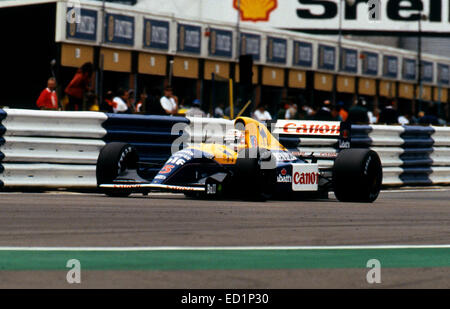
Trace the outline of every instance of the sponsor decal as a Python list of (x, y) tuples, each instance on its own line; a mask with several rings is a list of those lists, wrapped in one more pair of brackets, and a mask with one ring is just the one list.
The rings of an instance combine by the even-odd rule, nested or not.
[(278, 162), (279, 161), (295, 161), (296, 159), (297, 158), (289, 153), (285, 152), (272, 152), (272, 154)]
[(167, 177), (163, 175), (158, 175), (154, 177), (154, 179), (159, 180), (165, 180)]
[(258, 146), (257, 144), (257, 140), (256, 136), (251, 136), (250, 139), (252, 147), (256, 148)]
[(319, 177), (319, 173), (315, 172), (307, 173), (301, 172), (303, 173), (297, 172), (294, 175), (294, 183), (296, 184), (307, 185), (314, 184), (318, 184)]
[(408, 80), (415, 80), (416, 78), (416, 61), (415, 59), (411, 59), (403, 58), (402, 67), (402, 75), (403, 79)]
[(383, 58), (383, 76), (391, 78), (397, 78), (398, 74), (398, 57), (396, 56), (384, 55)]
[(166, 174), (170, 173), (175, 166), (173, 165), (172, 165), (168, 164), (170, 165), (165, 165), (160, 171), (159, 173), (162, 174)]
[(129, 45), (134, 45), (134, 33), (135, 27), (134, 20), (134, 16), (130, 16), (115, 14), (106, 14), (105, 37), (107, 43), (115, 43)]
[(180, 150), (182, 151), (178, 151), (176, 154), (177, 157), (180, 157), (187, 161), (191, 160), (194, 156), (194, 152), (190, 150)]
[(431, 83), (433, 82), (434, 72), (434, 66), (432, 62), (425, 61), (421, 61), (422, 66), (421, 73), (422, 81)]
[(307, 67), (311, 67), (312, 66), (313, 56), (313, 45), (310, 43), (298, 41), (294, 41), (294, 51), (293, 64), (295, 65)]
[(306, 164), (301, 163), (297, 164), (292, 164), (292, 191), (317, 191), (319, 182), (319, 169), (317, 164)]
[[(298, 0), (296, 11), (297, 18), (284, 18), (285, 28), (322, 30), (327, 29), (337, 32), (338, 27), (338, 23), (342, 23), (341, 28), (348, 32), (364, 30), (375, 31), (385, 31), (389, 32), (396, 31), (417, 32), (417, 24), (423, 13), (428, 19), (421, 22), (425, 33), (430, 32), (449, 32), (448, 26), (450, 21), (449, 1), (435, 0), (362, 0), (352, 1), (330, 0)], [(377, 27), (373, 26), (373, 22), (377, 22)]]
[(374, 76), (378, 75), (379, 54), (370, 52), (364, 51), (362, 53), (361, 51), (362, 63), (362, 73), (366, 75), (370, 75)]
[(155, 48), (163, 50), (167, 50), (169, 46), (170, 31), (170, 27), (169, 22), (165, 21), (153, 20), (144, 18), (144, 37), (143, 44), (144, 42), (144, 47)]
[(215, 184), (207, 184), (206, 192), (208, 195), (212, 195), (216, 194), (217, 190), (217, 185)]
[(449, 79), (450, 73), (449, 75), (450, 69), (449, 65), (441, 64), (439, 62), (438, 67), (438, 78), (437, 76), (438, 84), (441, 85), (448, 85), (449, 83), (450, 77)]
[(141, 186), (137, 185), (114, 185), (114, 188), (121, 189), (127, 189), (138, 188)]
[(263, 1), (247, 0), (234, 0), (233, 3), (234, 8), (240, 12), (241, 20), (244, 21), (250, 21), (254, 22), (263, 21), (269, 21), (270, 13), (276, 9), (278, 5), (277, 0), (267, 0)]
[(280, 183), (291, 183), (292, 181), (292, 176), (288, 174), (286, 169), (284, 168), (283, 168), (280, 173), (277, 177), (277, 182)]
[(329, 152), (320, 152), (322, 153), (316, 152), (308, 152), (296, 151), (298, 152), (293, 152), (293, 155), (300, 157), (307, 157), (326, 158), (335, 158), (337, 157), (337, 153)]
[(197, 188), (193, 187), (187, 187), (175, 186), (171, 186), (169, 187), (168, 188), (168, 189), (180, 191), (198, 191)]
[(232, 57), (233, 47), (233, 32), (231, 31), (216, 29), (210, 29), (209, 52), (210, 56)]
[(171, 164), (178, 165), (176, 166), (182, 165), (186, 163), (186, 159), (185, 161), (184, 159), (179, 157), (180, 156), (173, 156), (175, 157), (171, 157), (166, 163), (167, 164)]
[(240, 38), (240, 54), (245, 55), (243, 54), (248, 54), (253, 56), (253, 60), (255, 61), (259, 61), (261, 56), (261, 37), (262, 36), (253, 34), (247, 33), (241, 33)]
[(279, 63), (283, 64), (286, 63), (287, 57), (287, 40), (285, 39), (270, 37), (267, 38), (268, 41), (267, 44), (267, 60), (268, 62)]
[(295, 121), (291, 121), (279, 120), (274, 133), (283, 134), (313, 135), (319, 135), (338, 136), (340, 133), (340, 122), (309, 122)]
[(357, 62), (358, 55), (358, 51), (354, 49), (342, 48), (341, 49), (340, 58), (341, 56), (340, 67), (341, 71), (343, 71), (353, 73), (357, 73), (357, 68), (358, 60)]
[(339, 140), (339, 148), (342, 149), (346, 149), (350, 148), (350, 143), (349, 141)]
[(68, 15), (66, 26), (66, 35), (68, 39), (81, 39), (91, 41), (96, 41), (97, 33), (97, 11), (85, 9), (81, 9), (78, 7), (72, 8), (68, 7), (67, 15)]
[(336, 50), (335, 46), (319, 45), (319, 49), (318, 66), (321, 69), (331, 70), (335, 70)]
[(202, 32), (201, 27), (192, 25), (178, 24), (178, 51), (182, 52), (186, 52), (196, 54), (200, 54), (201, 50), (202, 36)]

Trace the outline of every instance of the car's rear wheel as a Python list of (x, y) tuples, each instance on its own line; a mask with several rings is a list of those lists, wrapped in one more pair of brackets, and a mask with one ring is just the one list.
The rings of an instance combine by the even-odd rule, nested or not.
[(381, 189), (382, 181), (382, 166), (381, 161), (378, 155), (375, 151), (368, 149), (343, 149), (338, 155), (333, 167), (333, 181), (334, 193), (339, 201), (348, 202), (365, 202), (369, 203), (374, 202), (377, 198)]
[[(111, 184), (114, 180), (128, 169), (137, 169), (137, 163), (139, 159), (137, 152), (132, 146), (126, 143), (116, 142), (112, 142), (104, 146), (100, 152), (97, 162), (96, 170), (97, 184)], [(121, 189), (121, 190), (101, 188), (102, 192), (109, 196), (116, 197), (126, 197), (130, 195), (132, 191)]]

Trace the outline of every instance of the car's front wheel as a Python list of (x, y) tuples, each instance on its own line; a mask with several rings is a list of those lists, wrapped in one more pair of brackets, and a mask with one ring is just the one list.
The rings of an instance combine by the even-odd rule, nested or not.
[(236, 181), (235, 183), (240, 196), (245, 199), (257, 201), (265, 201), (271, 198), (274, 194), (276, 183), (276, 168), (274, 164), (272, 155), (270, 151), (266, 149), (245, 149), (239, 152), (235, 167), (236, 169), (235, 177)]
[[(97, 184), (111, 184), (119, 176), (129, 169), (137, 169), (137, 163), (139, 159), (137, 152), (132, 146), (126, 143), (116, 142), (112, 142), (104, 146), (100, 152), (97, 162), (96, 170)], [(131, 194), (129, 190), (102, 189), (102, 192), (109, 196), (118, 197), (125, 197)]]

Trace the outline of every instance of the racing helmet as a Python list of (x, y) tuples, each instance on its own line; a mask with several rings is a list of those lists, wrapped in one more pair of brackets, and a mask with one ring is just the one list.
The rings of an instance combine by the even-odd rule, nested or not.
[(226, 132), (225, 139), (225, 144), (229, 147), (233, 149), (234, 151), (238, 151), (240, 149), (245, 148), (245, 136), (244, 132), (241, 131), (236, 129), (231, 129)]

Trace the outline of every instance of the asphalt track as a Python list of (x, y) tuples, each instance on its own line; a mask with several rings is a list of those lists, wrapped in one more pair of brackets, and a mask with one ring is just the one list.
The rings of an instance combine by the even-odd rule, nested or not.
[[(181, 195), (152, 194), (148, 197), (137, 195), (127, 198), (109, 198), (95, 194), (82, 194), (59, 192), (41, 194), (31, 193), (0, 193), (0, 288), (256, 288), (450, 288), (450, 248), (433, 246), (450, 244), (450, 190), (445, 188), (436, 190), (420, 190), (383, 192), (375, 204), (339, 203), (332, 196), (329, 200), (296, 202), (270, 201), (265, 203), (233, 201), (203, 201), (188, 199)], [(71, 285), (66, 282), (67, 269), (65, 263), (72, 258), (80, 259), (82, 271), (82, 284)], [(369, 285), (365, 277), (369, 269), (366, 264), (369, 259), (378, 259), (381, 264), (382, 283)], [(111, 251), (118, 247), (133, 247), (122, 251)], [(414, 245), (428, 245), (424, 248), (406, 248)], [(393, 245), (387, 248), (371, 247)], [(344, 248), (331, 246), (357, 246)], [(29, 248), (44, 247), (34, 251)], [(395, 245), (407, 245), (399, 249)]]

